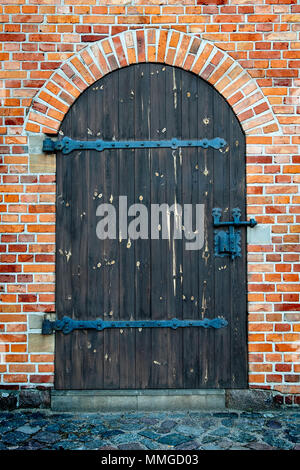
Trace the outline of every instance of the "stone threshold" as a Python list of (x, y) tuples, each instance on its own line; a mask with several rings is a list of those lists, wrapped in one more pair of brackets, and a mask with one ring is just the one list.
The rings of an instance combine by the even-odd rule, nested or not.
[(56, 411), (101, 412), (143, 411), (149, 411), (153, 412), (158, 411), (216, 410), (225, 409), (225, 390), (179, 390), (167, 390), (51, 390), (51, 410)]
[[(33, 388), (27, 388), (19, 390), (0, 389), (0, 410), (31, 409), (46, 409), (51, 407), (51, 394), (53, 406), (59, 406), (61, 411), (67, 411), (64, 407), (68, 408), (76, 399), (76, 395), (82, 397), (90, 407), (93, 400), (101, 400), (102, 405), (107, 404), (109, 397), (114, 397), (114, 403), (118, 412), (122, 398), (124, 403), (124, 398), (130, 400), (129, 404), (133, 406), (133, 410), (144, 409), (141, 405), (146, 406), (145, 400), (155, 400), (155, 406), (158, 406), (158, 400), (162, 401), (164, 398), (164, 409), (178, 410), (183, 409), (203, 410), (218, 404), (223, 408), (223, 396), (225, 393), (225, 409), (238, 410), (255, 411), (278, 409), (278, 407), (299, 409), (299, 402), (296, 394), (292, 403), (290, 403), (290, 395), (283, 395), (271, 390), (253, 389), (241, 389), (211, 390), (177, 390), (173, 389), (165, 390), (133, 390), (125, 391), (111, 390), (101, 391), (97, 390), (73, 391), (63, 391), (55, 390), (51, 387), (41, 390)], [(211, 406), (213, 395), (220, 401), (215, 401)], [(152, 411), (154, 406), (147, 408)], [(115, 401), (119, 399), (119, 404)], [(204, 407), (206, 401), (207, 408)], [(174, 404), (177, 399), (176, 407)]]

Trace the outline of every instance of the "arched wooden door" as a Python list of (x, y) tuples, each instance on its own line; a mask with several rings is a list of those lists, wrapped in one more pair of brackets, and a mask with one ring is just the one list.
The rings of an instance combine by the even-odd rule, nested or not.
[[(98, 331), (86, 329), (75, 330), (68, 334), (56, 331), (55, 389), (86, 389), (247, 388), (246, 272), (245, 230), (241, 229), (241, 256), (231, 259), (230, 255), (216, 256), (212, 212), (215, 207), (223, 209), (223, 220), (231, 220), (231, 209), (238, 207), (245, 221), (245, 137), (237, 119), (224, 98), (210, 85), (192, 73), (166, 65), (145, 63), (117, 70), (98, 81), (84, 92), (73, 105), (63, 121), (59, 138), (64, 135), (77, 140), (148, 140), (222, 138), (228, 143), (225, 149), (201, 148), (110, 149), (100, 152), (96, 150), (76, 150), (67, 155), (57, 153), (57, 202), (56, 309), (58, 318), (66, 316), (79, 320), (167, 320), (172, 318), (193, 320), (223, 317), (228, 324), (220, 328), (188, 327), (172, 328), (115, 328)], [(115, 239), (98, 240), (96, 229), (100, 218), (95, 214), (101, 203), (113, 204), (118, 215), (119, 196), (127, 196), (127, 204), (141, 203), (150, 209), (150, 204), (204, 204), (205, 211), (203, 248), (187, 251), (185, 239), (120, 239), (118, 232)]]

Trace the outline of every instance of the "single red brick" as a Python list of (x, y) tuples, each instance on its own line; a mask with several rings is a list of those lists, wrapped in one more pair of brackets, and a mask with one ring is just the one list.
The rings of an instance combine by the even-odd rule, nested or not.
[(13, 374), (5, 375), (4, 373), (3, 378), (4, 382), (15, 383), (23, 383), (28, 381), (28, 376), (23, 374)]
[(36, 295), (28, 294), (22, 294), (18, 296), (18, 301), (21, 302), (35, 302), (37, 301), (37, 297)]
[(275, 371), (280, 372), (290, 372), (292, 368), (293, 367), (289, 364), (276, 364), (275, 367)]
[(282, 375), (276, 374), (267, 374), (266, 379), (267, 382), (281, 383), (282, 381)]
[(300, 375), (285, 374), (284, 376), (284, 380), (289, 383), (296, 383), (300, 382)]
[(52, 383), (54, 382), (54, 378), (53, 375), (30, 375), (29, 381), (32, 383)]
[(85, 42), (83, 43), (89, 42), (93, 42), (100, 41), (100, 40), (105, 38), (106, 37), (105, 35), (89, 34), (83, 34), (81, 37), (81, 42)]

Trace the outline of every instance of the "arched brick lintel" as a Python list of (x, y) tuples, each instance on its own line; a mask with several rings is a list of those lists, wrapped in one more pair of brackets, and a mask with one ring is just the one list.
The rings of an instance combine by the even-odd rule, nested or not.
[(143, 29), (126, 31), (111, 37), (92, 43), (62, 64), (60, 68), (56, 70), (34, 98), (25, 125), (25, 131), (37, 133), (57, 134), (63, 118), (72, 104), (84, 90), (105, 75), (116, 69), (137, 63), (148, 62), (162, 63), (179, 67), (194, 73), (211, 84), (228, 101), (239, 120), (246, 135), (267, 135), (278, 133), (280, 129), (267, 99), (250, 75), (230, 56), (212, 44), (195, 36), (182, 33), (169, 29)]

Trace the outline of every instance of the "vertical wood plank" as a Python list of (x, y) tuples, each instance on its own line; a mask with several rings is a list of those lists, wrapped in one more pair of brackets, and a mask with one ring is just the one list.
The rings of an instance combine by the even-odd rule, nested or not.
[[(155, 240), (151, 240), (151, 300), (152, 318), (156, 320), (165, 318), (167, 305), (165, 285), (167, 281), (166, 278), (166, 256), (167, 240), (162, 240), (160, 235), (160, 239)], [(157, 64), (150, 64), (151, 110), (150, 120), (151, 124), (151, 139), (156, 140), (163, 137), (162, 130), (166, 128), (165, 75), (161, 70), (161, 65)], [(152, 388), (162, 388), (167, 387), (168, 371), (168, 353), (166, 345), (168, 341), (168, 333), (167, 329), (161, 328), (155, 328), (152, 332)], [(165, 183), (164, 178), (166, 178), (165, 163), (166, 154), (169, 149), (154, 149), (152, 153), (151, 203), (160, 204), (165, 201)], [(159, 177), (153, 177), (153, 172), (158, 173)]]
[[(72, 295), (72, 262), (68, 264), (66, 254), (72, 251), (72, 239), (71, 235), (72, 219), (72, 170), (67, 163), (65, 158), (60, 152), (57, 156), (57, 165), (56, 169), (57, 175), (56, 200), (56, 295), (56, 314), (58, 319), (61, 319), (64, 315), (73, 316), (73, 302), (68, 300), (68, 297)], [(69, 337), (67, 338), (59, 331), (55, 336), (55, 387), (58, 389), (72, 388), (73, 374), (73, 359), (72, 355), (73, 343), (73, 338)], [(72, 113), (69, 113), (68, 118), (63, 121), (62, 128), (63, 132), (67, 135), (72, 135), (73, 127)]]
[[(82, 178), (81, 183), (81, 191), (86, 193), (87, 199), (87, 210), (80, 215), (83, 224), (86, 224), (88, 232), (88, 247), (87, 260), (88, 264), (87, 273), (87, 287), (86, 298), (87, 304), (86, 315), (88, 319), (94, 319), (103, 318), (104, 313), (103, 290), (103, 259), (102, 255), (103, 241), (98, 239), (96, 232), (96, 227), (99, 219), (96, 215), (97, 208), (103, 198), (99, 197), (103, 190), (104, 162), (98, 152), (94, 151), (84, 152), (82, 159), (86, 162), (88, 169), (86, 176), (83, 171), (79, 177)], [(92, 330), (87, 332), (83, 369), (83, 380), (85, 388), (96, 389), (103, 388), (104, 384), (104, 370), (103, 366), (104, 348), (104, 337), (103, 332), (99, 333)], [(96, 85), (91, 87), (87, 91), (87, 97), (88, 113), (85, 124), (86, 140), (94, 140), (102, 130), (103, 124), (103, 94), (99, 92), (99, 87)]]
[[(232, 264), (231, 271), (230, 291), (231, 301), (230, 323), (231, 339), (230, 349), (229, 353), (231, 366), (231, 377), (230, 388), (248, 388), (248, 367), (247, 336), (247, 274), (246, 229), (241, 228), (241, 249), (242, 255), (240, 258), (236, 258)], [(246, 152), (245, 137), (243, 132), (233, 115), (231, 115), (229, 132), (231, 145), (230, 154), (230, 177), (231, 181), (230, 200), (230, 204), (231, 208), (240, 207), (242, 220), (246, 220), (246, 190), (245, 192), (246, 170), (245, 160)], [(236, 302), (237, 296), (239, 300)]]
[[(190, 241), (185, 237), (183, 241), (183, 297), (182, 301), (183, 307), (183, 319), (198, 319), (198, 314), (199, 286), (198, 263), (199, 251), (187, 250), (186, 245)], [(198, 107), (197, 82), (192, 74), (187, 74), (181, 71), (182, 79), (182, 137), (186, 139), (193, 139), (197, 138), (198, 119)], [(195, 206), (199, 203), (198, 184), (199, 172), (196, 167), (198, 163), (198, 150), (194, 148), (185, 148), (181, 150), (182, 158), (182, 197), (183, 203), (192, 205), (193, 209), (193, 221), (195, 224)], [(183, 331), (184, 388), (195, 388), (198, 384), (198, 370), (199, 358), (198, 341), (199, 333), (198, 328), (185, 328)], [(189, 228), (186, 220), (184, 220), (185, 234), (187, 234)], [(195, 230), (195, 225), (190, 229)]]
[[(151, 320), (151, 244), (149, 239), (147, 240), (138, 239), (134, 241), (135, 249), (135, 310), (137, 319), (147, 320)], [(151, 109), (150, 92), (150, 69), (142, 64), (135, 67), (135, 136), (136, 140), (150, 139), (150, 113)], [(148, 210), (148, 229), (150, 229), (151, 180), (153, 178), (152, 159), (152, 150), (135, 149), (135, 202), (144, 204)], [(136, 387), (142, 389), (151, 388), (152, 352), (152, 331), (149, 327), (136, 330)]]
[[(214, 286), (215, 282), (214, 273), (214, 240), (212, 222), (212, 209), (214, 206), (214, 158), (215, 151), (212, 149), (206, 149), (198, 148), (198, 161), (196, 170), (198, 174), (198, 187), (199, 201), (204, 204), (205, 208), (204, 233), (204, 245), (198, 256), (199, 293), (198, 304), (198, 315), (200, 319), (209, 318), (214, 318), (216, 315)], [(199, 337), (199, 347), (198, 384), (199, 388), (214, 388), (214, 381), (215, 367), (214, 352), (215, 330), (200, 328), (198, 333)], [(214, 121), (218, 119), (213, 107), (213, 102), (214, 90), (210, 87), (200, 78), (197, 83), (198, 130), (198, 138), (214, 138)], [(219, 154), (216, 150), (217, 159)]]
[[(128, 236), (123, 235), (121, 242), (118, 234), (120, 273), (119, 291), (120, 301), (120, 319), (132, 320), (136, 318), (135, 307), (135, 242), (129, 240)], [(119, 124), (118, 137), (123, 140), (130, 139), (134, 139), (135, 133), (135, 103), (136, 99), (135, 80), (135, 68), (120, 70), (118, 96), (114, 99), (118, 99)], [(135, 352), (136, 348), (135, 342), (136, 330), (132, 328), (126, 328), (119, 331), (120, 353), (120, 388), (135, 388), (136, 378)], [(119, 195), (123, 196), (126, 195), (128, 207), (135, 202), (135, 183), (136, 179), (135, 170), (135, 151), (131, 149), (125, 150), (118, 151), (119, 165)]]
[[(182, 249), (182, 239), (174, 239), (174, 223), (181, 225), (180, 219), (171, 212), (170, 223), (170, 242), (168, 242), (167, 260), (168, 284), (166, 285), (167, 293), (167, 319), (175, 318), (182, 319), (182, 266), (183, 262)], [(175, 136), (182, 137), (182, 127), (181, 90), (182, 85), (181, 72), (179, 69), (164, 66), (166, 78), (166, 127), (165, 138), (170, 139), (174, 138)], [(179, 204), (182, 208), (182, 180), (181, 153), (180, 149), (174, 150), (169, 149), (166, 159), (166, 201), (168, 205), (178, 211)], [(182, 343), (183, 329), (169, 330), (168, 341), (168, 388), (182, 388), (183, 382), (183, 366)]]
[[(214, 207), (220, 207), (223, 211), (223, 220), (231, 220), (231, 211), (229, 195), (230, 193), (230, 171), (229, 161), (231, 157), (230, 151), (223, 153), (219, 151), (214, 153)], [(215, 286), (214, 284), (215, 302), (215, 315), (222, 315), (228, 321), (230, 321), (230, 289), (232, 261), (227, 255), (226, 257), (215, 257), (214, 270)], [(216, 388), (223, 388), (230, 375), (230, 341), (231, 327), (227, 327), (216, 331), (214, 344), (215, 378), (215, 384)], [(229, 133), (228, 131), (231, 124), (228, 113), (228, 109), (222, 98), (218, 95), (214, 93), (214, 115), (219, 117), (214, 120), (214, 133), (218, 135), (226, 135), (228, 142)], [(223, 366), (222, 368), (218, 366), (222, 360)], [(227, 232), (228, 227), (224, 228)], [(231, 148), (231, 142), (229, 144)]]
[[(118, 240), (107, 238), (103, 242), (104, 291), (103, 290), (104, 304), (104, 308), (106, 315), (106, 320), (119, 320), (119, 298), (118, 294), (119, 286)], [(119, 74), (117, 73), (106, 77), (103, 92), (103, 115), (105, 118), (103, 121), (103, 140), (113, 140), (117, 138), (118, 132), (118, 110)], [(120, 334), (118, 329), (106, 329), (104, 332), (104, 389), (118, 389), (120, 385), (119, 338)], [(105, 172), (103, 184), (103, 202), (109, 203), (117, 198), (118, 194), (118, 153), (107, 150), (102, 152), (102, 156), (105, 166)]]

